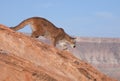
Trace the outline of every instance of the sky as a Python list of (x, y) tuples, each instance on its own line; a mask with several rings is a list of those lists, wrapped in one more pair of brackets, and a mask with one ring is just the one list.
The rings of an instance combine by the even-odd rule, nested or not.
[[(36, 16), (45, 18), (51, 22), (57, 27), (63, 28), (65, 31), (67, 33), (72, 36), (89, 37), (115, 37), (120, 38), (120, 0), (8, 0), (1, 0), (0, 3), (0, 24), (3, 24), (9, 27), (18, 25), (20, 22), (28, 18)], [(26, 27), (20, 30), (20, 32), (24, 32), (31, 33), (31, 30), (29, 26), (26, 26)]]

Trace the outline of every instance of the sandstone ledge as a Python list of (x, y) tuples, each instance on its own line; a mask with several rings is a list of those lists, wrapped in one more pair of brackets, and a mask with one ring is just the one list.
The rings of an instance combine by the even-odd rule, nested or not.
[(50, 46), (30, 37), (26, 36), (21, 33), (16, 32), (11, 30), (7, 27), (2, 25), (0, 25), (0, 74), (0, 81), (117, 81), (113, 79), (108, 77), (97, 70), (89, 64), (82, 61), (73, 56), (72, 54), (66, 51), (61, 51), (51, 46)]

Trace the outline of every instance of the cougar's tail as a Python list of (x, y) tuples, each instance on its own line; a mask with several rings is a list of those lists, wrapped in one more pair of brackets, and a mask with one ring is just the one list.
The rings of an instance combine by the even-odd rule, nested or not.
[(21, 23), (14, 27), (11, 27), (9, 28), (15, 31), (19, 30), (20, 29), (25, 27), (26, 25), (31, 24), (31, 18), (30, 18), (28, 19), (27, 19), (21, 22)]

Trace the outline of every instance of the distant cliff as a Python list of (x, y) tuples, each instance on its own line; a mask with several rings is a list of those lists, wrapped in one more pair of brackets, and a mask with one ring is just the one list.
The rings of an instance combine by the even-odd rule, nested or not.
[(41, 42), (36, 39), (34, 39), (21, 33), (16, 33), (18, 32), (13, 31), (6, 27), (2, 25), (0, 25), (0, 81), (117, 81), (103, 74), (94, 68), (94, 67), (87, 63), (83, 61), (78, 59), (75, 57), (70, 53), (66, 51), (61, 51), (53, 47)]
[(78, 37), (77, 40), (77, 48), (75, 49), (71, 49), (74, 55), (79, 58), (85, 61), (90, 63), (99, 69), (106, 74), (112, 77), (114, 77), (118, 79), (119, 81), (120, 79), (119, 75), (120, 77), (120, 38), (99, 38), (95, 37), (97, 38), (85, 37)]
[(77, 46), (76, 51), (79, 50), (79, 51), (78, 53), (74, 53), (80, 57), (81, 59), (81, 57), (85, 60), (89, 61), (90, 63), (97, 64), (108, 64), (119, 65), (120, 63), (120, 39), (118, 38), (78, 38), (77, 41)]

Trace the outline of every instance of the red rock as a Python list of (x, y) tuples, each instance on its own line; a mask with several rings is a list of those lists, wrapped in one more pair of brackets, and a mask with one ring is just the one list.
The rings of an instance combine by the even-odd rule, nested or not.
[(117, 81), (103, 74), (97, 70), (89, 64), (82, 61), (73, 56), (72, 54), (66, 51), (61, 51), (53, 47), (48, 45), (41, 42), (36, 39), (34, 39), (21, 33), (16, 32), (11, 30), (7, 27), (2, 25), (0, 25), (0, 81)]

